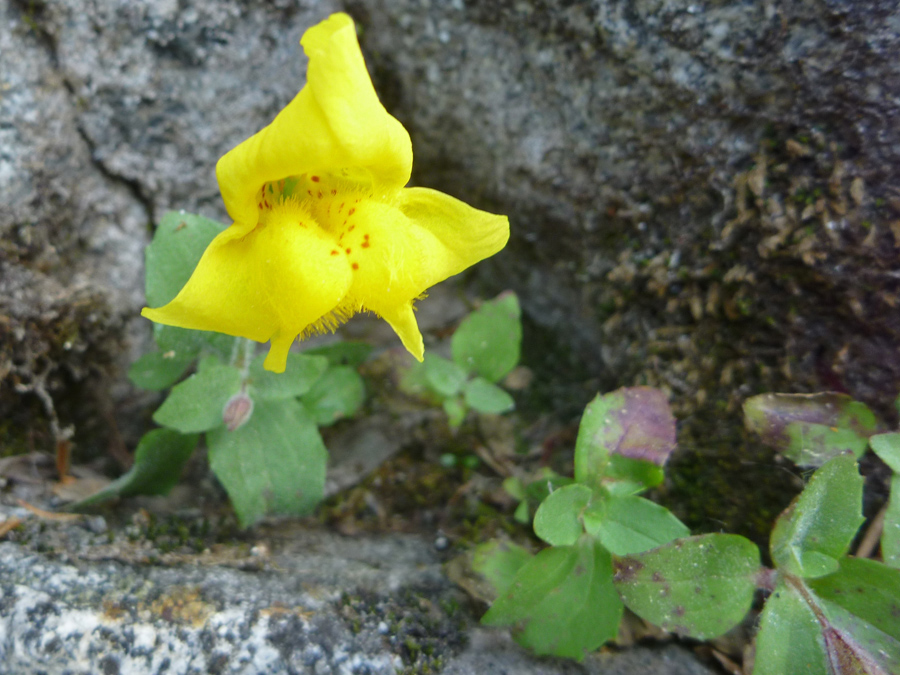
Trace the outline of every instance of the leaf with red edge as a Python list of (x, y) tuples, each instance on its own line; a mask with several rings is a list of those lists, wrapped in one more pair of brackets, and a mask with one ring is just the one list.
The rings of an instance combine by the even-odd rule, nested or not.
[(866, 450), (869, 438), (877, 429), (876, 417), (868, 407), (846, 395), (837, 393), (820, 393), (811, 395), (791, 394), (765, 394), (752, 397), (744, 403), (745, 427), (761, 436), (764, 443), (776, 449), (796, 464), (803, 466), (820, 466), (833, 457), (849, 451), (858, 457)]
[(621, 388), (606, 395), (596, 397), (586, 408), (581, 423), (575, 449), (575, 478), (577, 482), (592, 485), (601, 485), (605, 479), (623, 479), (642, 483), (636, 471), (623, 476), (612, 470), (612, 457), (617, 456), (633, 461), (627, 464), (633, 465), (637, 462), (663, 467), (676, 445), (676, 425), (665, 395), (661, 390), (648, 387)]

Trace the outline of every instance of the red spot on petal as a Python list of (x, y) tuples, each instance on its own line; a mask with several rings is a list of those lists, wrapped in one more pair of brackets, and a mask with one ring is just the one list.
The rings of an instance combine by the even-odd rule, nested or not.
[(345, 202), (342, 202), (339, 207), (338, 209), (339, 213), (343, 208), (345, 206)]
[(308, 194), (310, 197), (314, 195), (313, 194), (311, 190), (307, 190)]
[(370, 243), (368, 241), (364, 241), (362, 244), (362, 248), (368, 248), (370, 247)]
[(348, 232), (353, 231), (355, 229), (355, 225), (351, 225), (348, 229)]
[(348, 213), (348, 216), (352, 216), (355, 212), (355, 208), (351, 208)]
[(321, 190), (317, 192), (317, 195), (320, 200), (323, 196), (323, 194)]
[(331, 195), (334, 196), (337, 194), (337, 190), (335, 189), (331, 189)]
[(347, 254), (350, 254), (351, 252), (351, 248), (347, 248), (346, 251)]
[(358, 263), (352, 263), (352, 269), (354, 270), (358, 270), (359, 268), (359, 267)]
[(335, 256), (339, 254), (339, 251), (335, 250), (332, 250), (331, 253), (332, 256)]
[(318, 176), (313, 175), (312, 177), (311, 175), (311, 180), (314, 182), (318, 182), (320, 181), (320, 177)]

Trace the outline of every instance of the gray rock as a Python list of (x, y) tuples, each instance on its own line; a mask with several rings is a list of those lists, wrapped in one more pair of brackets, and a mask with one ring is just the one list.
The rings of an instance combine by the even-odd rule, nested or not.
[(652, 672), (676, 675), (702, 675), (709, 672), (685, 651), (673, 646), (596, 655), (579, 664), (530, 657), (500, 632), (471, 631), (473, 619), (468, 610), (459, 608), (460, 597), (442, 574), (436, 555), (423, 540), (408, 536), (346, 538), (289, 527), (270, 532), (267, 544), (256, 544), (257, 566), (251, 556), (230, 560), (249, 568), (244, 570), (225, 567), (203, 554), (176, 567), (131, 565), (118, 561), (126, 549), (106, 550), (70, 529), (57, 533), (66, 540), (68, 553), (47, 556), (13, 543), (0, 543), (0, 673), (17, 673), (205, 673), (390, 674), (404, 672), (430, 672), (460, 675), (617, 673), (623, 675)]
[[(603, 390), (638, 380), (670, 389), (683, 416), (722, 419), (711, 406), (719, 399), (734, 413), (749, 390), (844, 388), (888, 413), (900, 371), (897, 342), (894, 222), (900, 210), (896, 195), (898, 142), (896, 126), (898, 19), (895, 3), (781, 2), (770, 0), (749, 3), (492, 1), (479, 3), (359, 0), (344, 5), (359, 21), (364, 49), (384, 103), (411, 129), (416, 155), (414, 179), (512, 216), (513, 232), (509, 250), (480, 268), (486, 293), (508, 286), (520, 292), (529, 321), (546, 330), (547, 377), (569, 363), (568, 379), (590, 377)], [(223, 216), (212, 167), (223, 152), (269, 121), (302, 85), (305, 60), (297, 42), (304, 29), (342, 4), (205, 2), (137, 4), (59, 0), (37, 6), (22, 2), (4, 9), (4, 68), (10, 88), (3, 97), (7, 153), (0, 169), (8, 194), (0, 231), (23, 231), (47, 276), (68, 286), (72, 271), (82, 270), (87, 292), (113, 294), (111, 320), (130, 317), (140, 301), (139, 250), (145, 239), (143, 223), (174, 207)], [(564, 404), (575, 414), (588, 396), (572, 389)], [(755, 165), (769, 168), (754, 184), (746, 172)], [(38, 179), (28, 157), (50, 172)], [(58, 237), (62, 214), (72, 237)]]

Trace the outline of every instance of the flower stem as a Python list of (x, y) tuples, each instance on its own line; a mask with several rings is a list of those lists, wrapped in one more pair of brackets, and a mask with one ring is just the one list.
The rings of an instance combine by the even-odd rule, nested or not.
[(246, 381), (249, 373), (249, 368), (255, 354), (256, 348), (256, 342), (247, 338), (240, 338), (243, 342), (243, 356), (241, 366), (241, 375), (242, 381)]

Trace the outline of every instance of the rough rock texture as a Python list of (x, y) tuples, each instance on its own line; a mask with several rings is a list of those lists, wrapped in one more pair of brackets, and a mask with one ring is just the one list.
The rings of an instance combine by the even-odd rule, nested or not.
[[(561, 399), (575, 415), (592, 390), (640, 381), (670, 389), (679, 414), (691, 417), (690, 442), (706, 442), (727, 411), (723, 444), (730, 444), (740, 402), (750, 392), (775, 389), (844, 389), (889, 413), (899, 374), (895, 226), (900, 210), (897, 183), (898, 9), (891, 2), (692, 2), (422, 1), (120, 3), (109, 1), (58, 0), (40, 3), (15, 2), (3, 8), (3, 177), (4, 289), (49, 285), (41, 305), (60, 316), (43, 322), (86, 324), (105, 337), (140, 304), (140, 252), (146, 222), (172, 206), (223, 216), (212, 171), (216, 157), (268, 121), (301, 87), (305, 61), (297, 41), (304, 28), (342, 5), (358, 19), (365, 51), (384, 102), (411, 130), (416, 154), (415, 179), (512, 216), (511, 246), (480, 273), (491, 291), (510, 286), (520, 292), (532, 328), (530, 354), (547, 358), (545, 378), (568, 365), (564, 379), (590, 381)], [(36, 350), (63, 364), (115, 360), (115, 350), (88, 330), (80, 330), (73, 359), (35, 321)], [(111, 298), (109, 319), (73, 310), (103, 299)], [(20, 342), (6, 338), (6, 361), (22, 361)], [(76, 278), (90, 302), (67, 297)], [(16, 327), (26, 322), (14, 308), (5, 311)], [(79, 354), (98, 345), (95, 357)]]
[(514, 234), (507, 251), (481, 266), (491, 284), (518, 290), (531, 328), (525, 359), (539, 370), (538, 383), (565, 373), (570, 382), (593, 378), (584, 390), (554, 388), (540, 403), (579, 412), (596, 387), (605, 390), (626, 384), (649, 384), (669, 390), (681, 426), (681, 452), (672, 464), (671, 502), (694, 527), (730, 529), (760, 538), (797, 486), (788, 472), (773, 471), (771, 453), (745, 443), (739, 407), (747, 395), (764, 391), (842, 390), (864, 400), (892, 421), (900, 373), (900, 323), (897, 269), (900, 258), (897, 98), (900, 93), (900, 10), (892, 2), (697, 2), (686, 0), (556, 2), (552, 0), (430, 3), (359, 0), (348, 4), (367, 28), (362, 39), (386, 103), (411, 130), (417, 161), (414, 179), (510, 214)]
[[(389, 106), (412, 128), (419, 180), (512, 213), (513, 244), (496, 265), (497, 282), (517, 287), (533, 320), (565, 335), (580, 360), (608, 387), (653, 369), (652, 382), (669, 386), (677, 396), (694, 396), (709, 384), (687, 380), (673, 367), (678, 360), (728, 346), (731, 355), (690, 366), (708, 377), (744, 352), (771, 367), (794, 367), (781, 378), (803, 386), (837, 386), (814, 372), (828, 369), (856, 395), (889, 403), (898, 379), (895, 264), (899, 261), (891, 224), (900, 212), (895, 193), (900, 175), (896, 96), (900, 91), (900, 69), (894, 56), (900, 43), (900, 16), (895, 3), (785, 2), (534, 2), (438, 3), (423, 11), (419, 2), (351, 2), (366, 30), (363, 38)], [(765, 165), (769, 171), (750, 179), (745, 172)], [(687, 343), (698, 346), (697, 354), (683, 354)]]
[(174, 559), (156, 559), (164, 565), (136, 565), (120, 562), (141, 548), (122, 542), (98, 544), (107, 535), (90, 533), (93, 522), (52, 528), (57, 532), (40, 536), (45, 553), (35, 553), (33, 544), (0, 543), (0, 673), (119, 673), (123, 675), (204, 673), (392, 675), (396, 673), (442, 673), (460, 675), (636, 674), (701, 675), (711, 672), (677, 646), (593, 655), (583, 665), (530, 657), (499, 632), (472, 631), (472, 616), (442, 572), (435, 551), (421, 539), (409, 536), (348, 538), (291, 527), (259, 532), (260, 540), (249, 552), (246, 546), (220, 546), (214, 551), (183, 557), (179, 566), (167, 567)]

